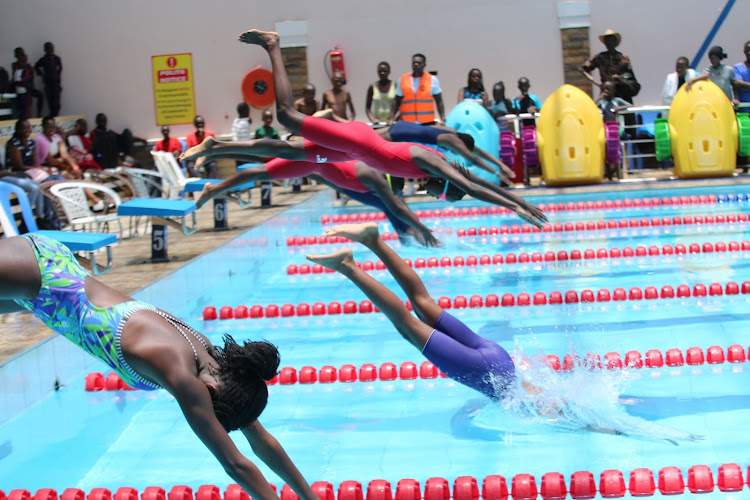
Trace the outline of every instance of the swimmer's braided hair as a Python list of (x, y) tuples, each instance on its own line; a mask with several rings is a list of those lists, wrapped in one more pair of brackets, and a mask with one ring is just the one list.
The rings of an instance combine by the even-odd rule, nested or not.
[(246, 341), (241, 345), (236, 342), (231, 335), (227, 334), (223, 336), (224, 346), (215, 348), (217, 352), (216, 359), (219, 365), (218, 377), (222, 384), (218, 394), (211, 393), (216, 417), (227, 432), (247, 426), (256, 420), (267, 404), (268, 390), (265, 381), (270, 380), (276, 375), (280, 361), (279, 352), (275, 346), (265, 341)]

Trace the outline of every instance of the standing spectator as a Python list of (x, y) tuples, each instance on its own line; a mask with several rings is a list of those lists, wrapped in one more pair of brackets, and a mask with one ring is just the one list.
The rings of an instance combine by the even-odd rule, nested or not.
[(675, 67), (675, 72), (668, 74), (665, 81), (662, 93), (662, 104), (666, 106), (670, 105), (676, 93), (682, 85), (696, 76), (696, 71), (689, 67), (689, 61), (686, 57), (682, 56), (676, 60)]
[(395, 98), (388, 123), (389, 125), (399, 119), (405, 121), (427, 124), (431, 124), (436, 121), (434, 111), (436, 106), (440, 122), (444, 122), (445, 113), (441, 87), (437, 77), (424, 71), (426, 64), (426, 57), (420, 53), (412, 55), (412, 72), (403, 74), (397, 83)]
[(265, 138), (270, 139), (279, 139), (279, 133), (275, 128), (271, 126), (273, 119), (273, 112), (269, 109), (265, 109), (262, 114), (262, 120), (263, 124), (255, 130), (254, 139), (261, 139)]
[(232, 139), (234, 142), (241, 141), (248, 141), (251, 139), (250, 128), (251, 119), (250, 118), (250, 109), (248, 103), (242, 102), (237, 105), (236, 109), (238, 116), (234, 119), (232, 127)]
[(519, 113), (538, 113), (541, 109), (542, 105), (536, 94), (529, 94), (530, 82), (527, 77), (521, 77), (518, 81), (518, 88), (520, 93), (512, 102), (512, 107)]
[(161, 127), (162, 139), (154, 144), (153, 150), (157, 152), (168, 152), (173, 154), (177, 159), (182, 152), (182, 146), (179, 140), (170, 136), (170, 127), (165, 125)]
[(379, 79), (368, 87), (366, 98), (366, 114), (370, 123), (387, 123), (389, 119), (393, 102), (396, 96), (396, 83), (389, 78), (390, 74), (390, 66), (388, 62), (383, 61), (378, 64), (377, 68), (377, 72)]
[(303, 88), (303, 97), (296, 100), (294, 104), (296, 110), (305, 115), (310, 116), (314, 115), (319, 109), (319, 102), (315, 99), (316, 89), (312, 83), (306, 83)]
[[(750, 41), (747, 41), (744, 45), (743, 51), (745, 56), (745, 61), (734, 65), (735, 89), (735, 93), (740, 103), (746, 104), (750, 104)], [(750, 108), (746, 108), (741, 111), (750, 111)]]
[(31, 101), (33, 89), (34, 70), (28, 62), (27, 56), (23, 48), (17, 47), (14, 51), (16, 61), (12, 63), (12, 82), (13, 90), (17, 96), (18, 116), (19, 120), (25, 120), (29, 118), (31, 113)]
[(44, 55), (38, 60), (34, 66), (37, 73), (42, 77), (44, 84), (44, 94), (48, 104), (50, 115), (55, 116), (59, 115), (61, 104), (61, 91), (62, 93), (61, 81), (62, 65), (60, 57), (54, 53), (54, 45), (49, 41), (44, 44)]
[[(213, 133), (205, 129), (205, 119), (200, 115), (195, 115), (193, 124), (194, 122), (195, 131), (189, 134), (186, 138), (186, 145), (187, 149), (202, 143), (205, 138), (210, 137), (216, 137)], [(199, 171), (206, 172), (209, 178), (216, 178), (216, 166), (214, 161), (204, 163), (199, 167)], [(196, 177), (198, 176), (193, 167), (195, 163), (193, 162), (187, 162), (186, 167), (190, 176)]]
[(504, 82), (500, 81), (493, 85), (493, 99), (488, 109), (496, 121), (500, 130), (508, 130), (509, 126), (507, 120), (503, 118), (506, 114), (511, 114), (514, 112), (511, 100), (505, 96), (505, 89)]
[[(621, 98), (615, 96), (615, 86), (613, 81), (603, 82), (601, 89), (601, 93), (596, 103), (598, 107), (602, 112), (604, 122), (617, 122), (617, 113), (621, 110), (629, 107), (629, 103)], [(605, 162), (605, 174), (609, 180), (613, 180), (614, 176), (620, 177), (620, 171), (618, 163)]]
[[(633, 104), (633, 97), (640, 91), (640, 86), (635, 78), (631, 62), (628, 56), (616, 50), (621, 42), (621, 34), (609, 29), (599, 36), (599, 40), (606, 46), (607, 50), (598, 54), (592, 59), (586, 61), (579, 69), (593, 84), (600, 87), (605, 81), (613, 81), (615, 85), (615, 95)], [(600, 79), (596, 80), (591, 73), (595, 69), (599, 69)]]
[(488, 95), (484, 88), (481, 70), (474, 68), (469, 71), (467, 79), (467, 85), (459, 90), (457, 102), (459, 103), (466, 100), (477, 102), (487, 109), (489, 108), (489, 100)]
[[(343, 75), (340, 71), (335, 71), (331, 79), (332, 89), (324, 93), (322, 101), (321, 110), (329, 108), (333, 111), (332, 119), (337, 122), (349, 122), (354, 120), (355, 116), (355, 112), (350, 93), (344, 88), (345, 82)], [(351, 119), (347, 113), (347, 107), (351, 112)]]
[(721, 46), (712, 46), (708, 53), (710, 64), (700, 75), (687, 82), (686, 87), (686, 91), (690, 91), (694, 83), (703, 80), (709, 80), (718, 86), (726, 95), (730, 102), (736, 103), (734, 96), (734, 89), (735, 81), (734, 70), (720, 61), (728, 57)]

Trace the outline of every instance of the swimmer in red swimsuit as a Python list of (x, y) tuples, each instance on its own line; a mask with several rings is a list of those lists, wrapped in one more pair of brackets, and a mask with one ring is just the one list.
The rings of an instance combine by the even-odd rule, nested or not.
[[(328, 163), (297, 162), (277, 158), (260, 165), (242, 170), (218, 184), (207, 184), (196, 203), (199, 208), (213, 198), (244, 184), (255, 181), (266, 181), (309, 176), (358, 201), (382, 210), (403, 242), (408, 236), (412, 236), (421, 244), (432, 247), (439, 245), (439, 241), (435, 238), (430, 229), (420, 222), (403, 201), (392, 193), (384, 174), (371, 168), (359, 161)], [(258, 161), (257, 157), (232, 157), (244, 161)]]
[(472, 175), (465, 169), (458, 169), (440, 154), (431, 148), (410, 143), (388, 143), (366, 124), (361, 122), (338, 123), (324, 119), (303, 115), (294, 108), (291, 90), (278, 43), (278, 34), (251, 30), (240, 35), (241, 42), (263, 46), (269, 53), (273, 69), (278, 121), (294, 133), (305, 138), (302, 148), (290, 144), (284, 147), (261, 140), (244, 143), (222, 143), (215, 141), (207, 141), (187, 151), (182, 159), (191, 159), (227, 154), (253, 154), (322, 163), (336, 161), (361, 160), (377, 170), (401, 177), (412, 178), (429, 178), (427, 189), (432, 194), (447, 192), (451, 185), (479, 200), (513, 209), (524, 220), (539, 227), (548, 220), (542, 211), (520, 198)]

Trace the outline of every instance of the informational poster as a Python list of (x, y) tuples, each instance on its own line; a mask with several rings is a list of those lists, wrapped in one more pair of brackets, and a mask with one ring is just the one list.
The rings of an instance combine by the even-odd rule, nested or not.
[(192, 53), (152, 56), (152, 67), (156, 124), (160, 126), (165, 125), (187, 124), (192, 123), (195, 115), (195, 103), (192, 58)]

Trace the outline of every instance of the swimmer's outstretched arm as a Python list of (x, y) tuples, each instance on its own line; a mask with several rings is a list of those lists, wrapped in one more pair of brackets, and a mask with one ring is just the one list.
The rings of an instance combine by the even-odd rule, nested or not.
[(257, 421), (241, 430), (249, 442), (254, 453), (272, 470), (293, 489), (302, 500), (319, 500), (295, 465), (291, 460), (279, 442)]
[(503, 179), (507, 182), (515, 176), (515, 172), (511, 169), (504, 163), (500, 160), (481, 148), (475, 147), (474, 151), (475, 151), (477, 155), (492, 163), (497, 166), (500, 171), (500, 175), (506, 177)]
[(476, 183), (517, 204), (544, 222), (547, 222), (547, 218), (542, 210), (528, 202), (524, 199), (492, 183), (486, 181), (470, 173), (469, 174), (469, 179)]
[(217, 184), (206, 183), (196, 203), (198, 210), (206, 203), (212, 199), (232, 190), (234, 188), (253, 181), (268, 181), (273, 180), (268, 172), (265, 164), (245, 169), (232, 175), (228, 178)]
[(437, 141), (437, 145), (445, 148), (454, 153), (459, 155), (472, 164), (490, 173), (497, 173), (497, 169), (493, 168), (469, 150), (462, 140), (455, 134), (440, 134)]

